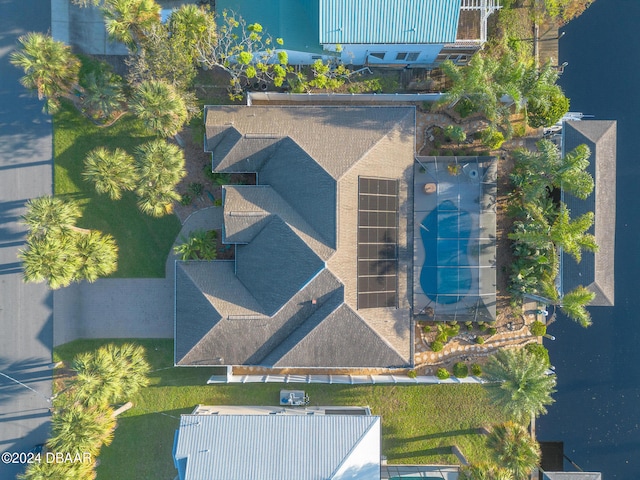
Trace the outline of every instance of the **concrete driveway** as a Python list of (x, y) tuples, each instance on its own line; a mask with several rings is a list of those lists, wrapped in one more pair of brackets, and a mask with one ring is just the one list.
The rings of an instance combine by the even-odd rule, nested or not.
[[(21, 269), (16, 256), (24, 241), (25, 229), (18, 220), (24, 212), (24, 203), (27, 199), (52, 192), (52, 139), (51, 118), (41, 113), (42, 103), (28, 94), (19, 83), (20, 71), (9, 64), (9, 52), (15, 48), (17, 37), (29, 31), (48, 31), (50, 26), (49, 2), (45, 0), (26, 0), (22, 1), (2, 1), (0, 20), (0, 373), (0, 435), (0, 452), (28, 451), (34, 444), (42, 443), (48, 437), (49, 405), (47, 400), (51, 395), (51, 356), (53, 335), (52, 320), (52, 294), (45, 285), (27, 285), (23, 283)], [(5, 464), (0, 461), (0, 479), (12, 479), (24, 467), (19, 464)]]

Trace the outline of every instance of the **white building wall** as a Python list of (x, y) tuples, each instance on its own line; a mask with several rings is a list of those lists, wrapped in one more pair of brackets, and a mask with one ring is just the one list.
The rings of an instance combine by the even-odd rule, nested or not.
[[(346, 44), (341, 46), (341, 59), (344, 64), (362, 65), (367, 64), (383, 64), (387, 65), (392, 64), (404, 65), (409, 64), (430, 64), (435, 63), (437, 56), (443, 48), (444, 44)], [(322, 45), (327, 51), (336, 51), (337, 45)]]

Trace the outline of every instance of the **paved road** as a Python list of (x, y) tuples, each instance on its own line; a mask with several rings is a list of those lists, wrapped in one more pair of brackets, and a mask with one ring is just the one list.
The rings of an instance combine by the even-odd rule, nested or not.
[[(52, 146), (50, 118), (41, 113), (41, 103), (29, 96), (18, 82), (20, 72), (9, 64), (9, 53), (14, 47), (17, 37), (29, 31), (48, 31), (50, 24), (50, 3), (45, 0), (0, 0), (0, 252), (0, 372), (15, 378), (34, 390), (23, 387), (0, 375), (0, 451), (24, 451), (45, 440), (48, 434), (49, 405), (46, 399), (51, 396), (51, 371), (47, 368), (51, 361), (52, 337), (52, 295), (44, 285), (24, 285), (16, 255), (18, 250), (24, 243), (24, 229), (19, 222), (26, 199), (52, 192)], [(5, 465), (0, 462), (0, 479), (12, 479), (20, 469), (18, 465)]]

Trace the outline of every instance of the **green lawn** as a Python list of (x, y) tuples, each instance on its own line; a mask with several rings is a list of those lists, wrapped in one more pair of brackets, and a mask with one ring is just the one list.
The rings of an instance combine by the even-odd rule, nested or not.
[(119, 247), (118, 270), (111, 276), (118, 277), (163, 277), (165, 272), (165, 262), (170, 249), (180, 229), (180, 222), (174, 214), (157, 219), (141, 213), (136, 206), (137, 197), (132, 193), (126, 193), (120, 201), (112, 201), (106, 196), (97, 194), (92, 184), (83, 180), (81, 176), (86, 154), (95, 147), (102, 146), (112, 149), (119, 147), (131, 153), (135, 147), (151, 139), (138, 120), (127, 114), (110, 127), (101, 128), (86, 120), (69, 102), (64, 102), (60, 112), (54, 116), (54, 191), (56, 195), (67, 196), (79, 201), (83, 209), (83, 215), (78, 223), (80, 227), (99, 230), (113, 235)]
[[(383, 433), (382, 448), (390, 463), (447, 464), (456, 463), (456, 458), (450, 454), (452, 444), (458, 445), (471, 461), (486, 460), (482, 436), (475, 432), (478, 427), (504, 421), (505, 417), (488, 403), (483, 386), (477, 385), (449, 385), (403, 386), (391, 385), (359, 386), (304, 384), (313, 405), (369, 405), (373, 413), (382, 417)], [(131, 399), (135, 406), (120, 417), (112, 445), (103, 449), (98, 470), (98, 480), (113, 480), (137, 478), (174, 479), (175, 473), (171, 455), (174, 435), (180, 413), (190, 413), (196, 404), (275, 405), (283, 384), (205, 385), (206, 380), (215, 372), (212, 368), (172, 368), (173, 340), (133, 340), (145, 346), (149, 360), (155, 371), (151, 376), (151, 385)], [(77, 353), (97, 348), (107, 340), (79, 340), (57, 348), (54, 354), (55, 360), (70, 360)]]

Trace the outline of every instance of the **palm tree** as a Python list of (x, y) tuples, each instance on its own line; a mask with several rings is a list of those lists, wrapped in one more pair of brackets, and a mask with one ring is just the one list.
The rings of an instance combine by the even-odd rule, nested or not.
[(513, 480), (513, 477), (510, 471), (502, 467), (481, 463), (479, 464), (473, 464), (461, 467), (460, 471), (461, 475), (461, 480)]
[(53, 451), (73, 454), (87, 452), (93, 456), (97, 456), (102, 446), (111, 444), (116, 423), (112, 410), (107, 407), (87, 407), (81, 404), (72, 404), (63, 409), (52, 416), (52, 436), (48, 443), (49, 448)]
[(140, 389), (148, 385), (148, 375), (150, 368), (146, 361), (144, 348), (138, 345), (126, 343), (120, 346), (111, 344), (104, 346), (93, 352), (80, 354), (74, 358), (73, 367), (77, 375), (71, 387), (76, 399), (88, 406), (102, 406), (121, 401), (133, 395)]
[(153, 0), (106, 0), (103, 12), (107, 32), (112, 39), (123, 43), (130, 48), (134, 48), (144, 35), (144, 31), (154, 24), (160, 22), (160, 17), (161, 7)]
[(96, 473), (94, 470), (94, 463), (76, 462), (63, 462), (45, 461), (29, 463), (25, 473), (18, 476), (19, 480), (92, 480), (96, 478)]
[(59, 97), (70, 91), (73, 85), (77, 83), (80, 66), (80, 62), (72, 53), (70, 47), (61, 42), (54, 40), (51, 36), (35, 32), (31, 32), (18, 38), (21, 45), (19, 50), (11, 53), (10, 62), (14, 65), (23, 69), (25, 74), (20, 81), (26, 88), (36, 91), (39, 99), (47, 99), (44, 108), (45, 112), (54, 113), (59, 107)]
[(546, 365), (536, 356), (522, 348), (517, 350), (507, 349), (499, 350), (496, 354), (490, 357), (484, 369), (485, 376), (488, 380), (500, 383), (487, 386), (487, 391), (492, 401), (500, 407), (509, 415), (517, 420), (546, 413), (545, 406), (554, 402), (551, 395), (555, 390), (556, 380), (554, 376), (546, 374)]
[(75, 278), (79, 263), (75, 244), (72, 236), (58, 235), (52, 235), (44, 237), (31, 239), (28, 243), (26, 249), (20, 251), (19, 256), (23, 263), (24, 274), (23, 272), (24, 281), (29, 283), (46, 281), (51, 289), (56, 289), (68, 286)]
[(591, 252), (595, 252), (599, 249), (593, 234), (585, 233), (592, 227), (594, 220), (594, 216), (593, 212), (588, 212), (575, 219), (571, 219), (569, 210), (564, 203), (561, 203), (559, 212), (554, 222), (550, 228), (550, 237), (555, 245), (561, 247), (563, 251), (573, 256), (577, 262), (580, 262), (582, 250)]
[(487, 446), (490, 450), (496, 464), (497, 465), (507, 470), (511, 473), (513, 480), (525, 480), (529, 478), (534, 468), (539, 465), (541, 453), (539, 445), (531, 436), (525, 427), (517, 423), (511, 422), (507, 422), (503, 424), (495, 426), (487, 438)]
[(186, 175), (184, 155), (180, 148), (163, 140), (157, 140), (141, 145), (136, 151), (136, 155), (138, 164), (139, 186), (136, 192), (140, 198), (138, 205), (143, 212), (156, 217), (170, 213), (173, 202), (180, 200), (180, 196), (175, 190), (176, 184)]
[(585, 328), (591, 325), (591, 315), (585, 308), (595, 297), (595, 293), (590, 291), (583, 286), (578, 286), (573, 290), (564, 295), (561, 299), (560, 308), (568, 317), (575, 321), (580, 325)]
[(44, 196), (29, 200), (26, 204), (27, 211), (23, 217), (24, 223), (29, 227), (28, 240), (49, 236), (68, 233), (74, 229), (75, 223), (81, 215), (81, 211), (79, 205), (74, 201), (51, 196)]
[(184, 44), (184, 48), (189, 50), (190, 57), (195, 61), (201, 53), (209, 56), (213, 56), (213, 48), (207, 49), (208, 46), (212, 46), (212, 42), (209, 41), (211, 36), (216, 36), (216, 23), (213, 15), (205, 9), (194, 4), (185, 4), (172, 12), (169, 18), (169, 30), (172, 36), (182, 36), (182, 40)]
[(197, 230), (192, 232), (191, 232), (188, 239), (182, 238), (183, 243), (174, 247), (174, 251), (183, 261), (190, 260), (212, 260), (216, 258), (217, 247), (216, 238), (216, 232), (213, 230), (208, 231), (202, 230)]
[(108, 234), (104, 234), (98, 231), (90, 231), (89, 233), (77, 235), (76, 246), (76, 253), (78, 264), (75, 273), (75, 280), (86, 280), (92, 283), (100, 277), (108, 276), (117, 270), (118, 250), (117, 244), (112, 236)]
[(112, 114), (122, 110), (122, 106), (125, 101), (125, 97), (123, 92), (121, 83), (118, 81), (115, 75), (108, 73), (98, 74), (91, 72), (84, 78), (84, 88), (82, 104), (84, 107), (95, 114), (97, 118), (106, 119), (110, 118)]
[(98, 193), (102, 194), (106, 194), (113, 200), (119, 200), (122, 196), (123, 191), (131, 191), (135, 190), (138, 181), (134, 158), (125, 151), (119, 148), (111, 151), (103, 147), (99, 147), (89, 152), (85, 160), (85, 168), (82, 174), (85, 180), (93, 182)]
[(163, 81), (155, 80), (143, 81), (136, 89), (130, 103), (131, 110), (143, 121), (146, 128), (163, 137), (170, 137), (175, 135), (181, 130), (188, 118), (188, 114), (185, 102), (173, 86)]

